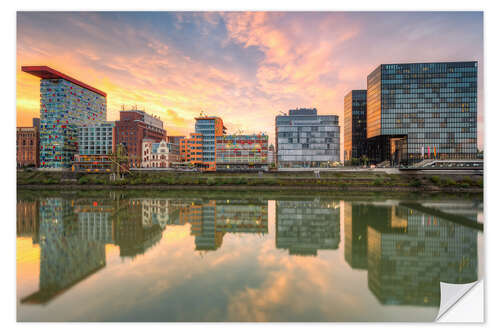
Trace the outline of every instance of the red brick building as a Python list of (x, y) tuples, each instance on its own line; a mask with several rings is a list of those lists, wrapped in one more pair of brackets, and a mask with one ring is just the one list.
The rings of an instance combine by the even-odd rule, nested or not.
[(140, 167), (142, 159), (142, 143), (144, 139), (153, 139), (156, 143), (166, 139), (166, 130), (163, 129), (163, 122), (158, 118), (148, 114), (140, 110), (125, 110), (120, 112), (120, 120), (115, 122), (115, 140), (116, 144), (124, 144), (127, 150), (129, 161), (129, 167)]
[(37, 127), (17, 127), (16, 136), (16, 145), (17, 167), (23, 167), (27, 166), (40, 167), (39, 153), (40, 155), (39, 132)]

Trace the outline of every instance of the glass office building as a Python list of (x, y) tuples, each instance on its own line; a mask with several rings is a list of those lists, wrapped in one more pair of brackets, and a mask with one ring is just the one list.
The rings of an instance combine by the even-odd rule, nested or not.
[(340, 128), (338, 124), (338, 116), (334, 115), (317, 115), (317, 111), (315, 108), (311, 109), (300, 109), (290, 110), (288, 115), (284, 115), (276, 116), (275, 120), (277, 164), (279, 168), (302, 167), (326, 167), (331, 166), (336, 162), (340, 162)]
[(40, 168), (70, 168), (78, 149), (78, 126), (86, 124), (97, 124), (106, 120), (106, 94), (101, 91), (46, 66), (22, 66), (23, 71), (41, 78), (40, 87)]
[(217, 145), (216, 150), (217, 156), (216, 161), (218, 169), (241, 169), (245, 170), (250, 169), (267, 169), (268, 163), (268, 136), (264, 134), (252, 134), (250, 135), (230, 135), (217, 137)]
[(104, 122), (100, 124), (79, 126), (78, 131), (79, 144), (78, 146), (80, 155), (111, 155), (113, 152), (114, 144), (114, 132), (115, 124), (112, 120), (108, 122)]
[(78, 154), (75, 154), (72, 169), (73, 171), (96, 172), (111, 172), (113, 167), (112, 156), (115, 150), (115, 122), (109, 121), (96, 124), (85, 125), (78, 127)]
[(366, 129), (366, 98), (367, 90), (353, 90), (344, 97), (344, 161), (348, 161), (354, 158), (358, 159), (367, 154)]
[(195, 127), (195, 132), (202, 135), (202, 155), (203, 167), (208, 171), (216, 171), (216, 137), (224, 135), (226, 128), (224, 127), (222, 119), (218, 117), (199, 117), (194, 119), (196, 120)]
[(381, 64), (367, 77), (367, 135), (370, 159), (376, 162), (389, 161), (394, 163), (419, 161), (426, 158), (449, 159), (471, 159), (477, 156), (477, 61), (464, 62), (393, 64)]

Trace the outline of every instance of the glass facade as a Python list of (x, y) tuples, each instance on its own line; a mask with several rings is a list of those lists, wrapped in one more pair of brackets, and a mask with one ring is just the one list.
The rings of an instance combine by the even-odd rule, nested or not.
[(376, 161), (416, 161), (425, 158), (454, 159), (471, 159), (477, 156), (477, 61), (469, 62), (394, 64), (385, 64), (378, 66), (367, 78), (367, 136), (369, 143), (370, 158)]
[(114, 122), (105, 122), (95, 125), (86, 125), (78, 127), (78, 146), (80, 155), (111, 155), (113, 152), (113, 131), (115, 126)]
[(332, 163), (340, 161), (340, 128), (338, 124), (338, 116), (334, 115), (317, 115), (317, 109), (298, 109), (289, 111), (289, 115), (276, 116), (275, 120), (276, 138), (276, 150), (278, 167), (282, 168), (295, 167), (329, 167)]
[(204, 162), (215, 162), (215, 149), (216, 145), (215, 138), (215, 119), (197, 119), (195, 125), (195, 132), (202, 134), (202, 158)]
[(106, 97), (68, 81), (63, 79), (42, 79), (40, 85), (40, 163), (42, 168), (67, 168), (71, 167), (74, 156), (78, 149), (77, 145), (78, 141), (78, 126), (86, 124), (100, 123), (106, 120)]
[(366, 129), (366, 112), (367, 90), (353, 90), (344, 97), (344, 161), (350, 160), (353, 158), (361, 158), (362, 156), (367, 154)]
[(217, 164), (217, 168), (243, 168), (241, 169), (253, 168), (264, 165), (267, 166), (268, 140), (268, 135), (255, 134), (251, 135), (237, 135), (217, 136), (217, 156), (216, 160)]
[(208, 171), (216, 171), (216, 138), (224, 135), (226, 129), (223, 124), (223, 120), (218, 117), (213, 117), (203, 116), (194, 119), (196, 120), (195, 127), (195, 131), (197, 134), (201, 134), (201, 144), (202, 162), (201, 167)]

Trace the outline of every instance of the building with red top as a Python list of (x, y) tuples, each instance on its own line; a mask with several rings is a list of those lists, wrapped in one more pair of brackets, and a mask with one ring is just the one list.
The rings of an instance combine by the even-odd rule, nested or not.
[(84, 125), (97, 124), (106, 120), (106, 93), (58, 71), (46, 66), (23, 66), (22, 71), (40, 78), (40, 167), (51, 169), (67, 169), (71, 167), (74, 160), (74, 156), (78, 151), (78, 127)]
[(166, 130), (163, 129), (163, 122), (158, 118), (148, 114), (143, 111), (134, 109), (136, 110), (122, 110), (120, 113), (120, 120), (115, 122), (115, 128), (116, 144), (122, 144), (126, 147), (129, 161), (129, 167), (141, 167), (142, 157), (142, 144), (144, 139), (151, 139), (156, 142), (159, 142), (166, 139)]

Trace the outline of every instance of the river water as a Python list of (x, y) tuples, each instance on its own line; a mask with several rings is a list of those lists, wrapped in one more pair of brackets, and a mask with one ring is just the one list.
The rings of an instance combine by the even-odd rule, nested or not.
[(418, 196), (402, 198), (366, 193), (360, 195), (239, 192), (98, 191), (88, 192), (50, 191), (39, 192), (19, 190), (17, 196), (17, 321), (24, 321), (378, 321), (433, 321), (439, 311), (440, 297), (439, 282), (468, 283), (482, 278), (483, 266), (482, 199)]

